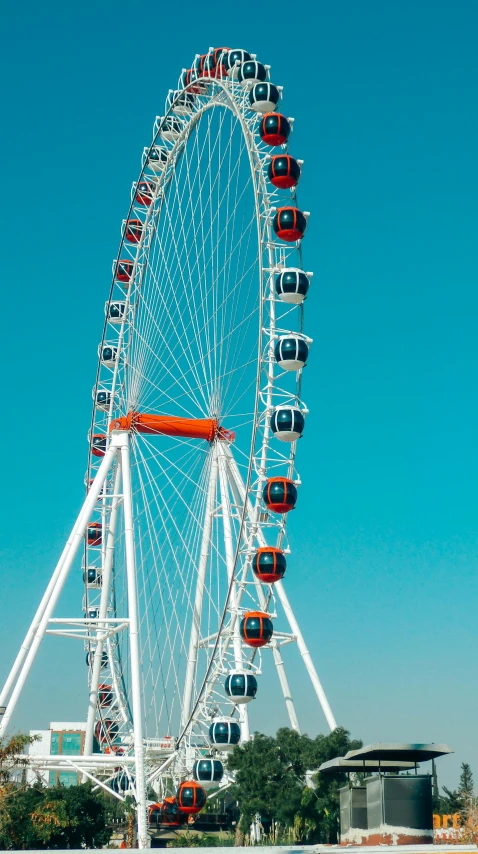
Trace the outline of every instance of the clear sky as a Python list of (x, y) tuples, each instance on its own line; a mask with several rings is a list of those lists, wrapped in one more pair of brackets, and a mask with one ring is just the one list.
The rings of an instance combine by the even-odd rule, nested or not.
[[(478, 776), (476, 651), (478, 474), (477, 317), (478, 302), (477, 203), (478, 195), (477, 40), (478, 4), (473, 0), (323, 0), (295, 3), (171, 3), (111, 1), (72, 3), (26, 0), (3, 8), (1, 169), (2, 175), (2, 346), (4, 371), (3, 439), (1, 680), (8, 669), (82, 500), (92, 388), (111, 267), (143, 146), (150, 141), (153, 118), (162, 111), (165, 94), (195, 54), (220, 43), (248, 49), (272, 67), (272, 81), (284, 86), (284, 112), (297, 118), (293, 153), (305, 161), (299, 201), (312, 214), (304, 246), (306, 268), (316, 271), (306, 308), (306, 332), (315, 339), (303, 387), (310, 413), (298, 460), (305, 482), (289, 527), (294, 553), (286, 583), (338, 720), (361, 739), (448, 742), (457, 753), (439, 766), (442, 782), (455, 785), (459, 762), (469, 760)], [(15, 721), (19, 727), (43, 727), (51, 719), (82, 720), (86, 672), (80, 647), (46, 643)], [(305, 729), (312, 735), (326, 728), (298, 670), (294, 687)], [(80, 585), (65, 595), (63, 612), (79, 609)], [(270, 711), (261, 722), (267, 731), (286, 721)]]

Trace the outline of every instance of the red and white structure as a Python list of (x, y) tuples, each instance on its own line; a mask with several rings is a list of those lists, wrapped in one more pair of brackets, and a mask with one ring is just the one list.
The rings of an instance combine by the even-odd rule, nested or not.
[[(112, 275), (94, 389), (85, 500), (0, 696), (0, 706), (5, 706), (0, 733), (5, 732), (45, 634), (77, 639), (84, 644), (89, 686), (84, 756), (75, 757), (73, 766), (121, 799), (129, 789), (137, 800), (139, 847), (147, 845), (147, 789), (152, 786), (160, 799), (175, 795), (167, 788), (195, 776), (202, 783), (207, 775), (194, 764), (197, 758), (212, 757), (217, 785), (221, 752), (249, 738), (249, 699), (261, 701), (260, 676), (264, 665), (276, 668), (291, 727), (300, 726), (282, 655), (284, 644), (296, 644), (330, 729), (337, 726), (282, 581), (289, 555), (286, 525), (288, 511), (300, 503), (300, 478), (296, 468), (296, 446), (306, 423), (307, 409), (302, 397), (302, 374), (311, 342), (303, 328), (303, 303), (312, 275), (303, 270), (301, 243), (309, 215), (298, 208), (296, 190), (303, 164), (288, 153), (292, 121), (279, 112), (281, 89), (270, 81), (269, 69), (245, 51), (219, 48), (197, 57), (167, 98), (165, 114), (154, 122), (152, 143), (144, 150), (139, 178), (133, 186)], [(82, 615), (60, 617), (55, 607), (68, 577), (83, 573)], [(59, 757), (35, 756), (36, 768), (58, 767)]]

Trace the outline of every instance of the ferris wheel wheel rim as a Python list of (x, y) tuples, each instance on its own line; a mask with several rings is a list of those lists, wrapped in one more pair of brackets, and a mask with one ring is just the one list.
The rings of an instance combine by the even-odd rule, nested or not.
[[(237, 103), (231, 95), (230, 91), (231, 87), (229, 77), (225, 80), (207, 77), (200, 77), (198, 81), (208, 84), (216, 84), (228, 98), (227, 103), (223, 105), (234, 113), (240, 122), (246, 144), (247, 152), (250, 165), (256, 201), (256, 213), (259, 223), (258, 204), (258, 196), (264, 202), (267, 236), (267, 243), (272, 242), (271, 209), (264, 175), (255, 169), (253, 163), (253, 156), (260, 158), (258, 146), (244, 119), (245, 110), (240, 110)], [(98, 346), (99, 355), (93, 393), (94, 398), (88, 436), (95, 435), (95, 398), (100, 386), (100, 376), (102, 363), (100, 353), (105, 346), (108, 327), (108, 310), (112, 303), (117, 302), (114, 298), (114, 291), (117, 280), (115, 272), (120, 261), (125, 243), (125, 235), (123, 230), (117, 255), (113, 265), (113, 271), (108, 299), (105, 305), (105, 318), (101, 340)], [(206, 111), (220, 104), (208, 102), (201, 107), (201, 109), (190, 115), (190, 120), (184, 123), (183, 131), (173, 144), (169, 151), (171, 157), (178, 148), (183, 140), (191, 135), (194, 125)], [(148, 160), (146, 155), (136, 185), (143, 180), (148, 164)], [(157, 145), (160, 134), (160, 125), (148, 150), (148, 155)], [(126, 322), (125, 318), (129, 304), (129, 290), (125, 300), (125, 311), (121, 326), (122, 330)], [(171, 105), (160, 121), (175, 117)], [(134, 193), (132, 197), (125, 222), (128, 221), (134, 208)], [(92, 461), (92, 452), (90, 447), (88, 457), (88, 466), (87, 471), (89, 478)], [(145, 239), (145, 227), (141, 240), (137, 245), (137, 255)], [(190, 83), (180, 91), (188, 92), (195, 83)], [(110, 410), (108, 421), (108, 428), (112, 417)], [(253, 115), (250, 121), (257, 121), (257, 116)], [(260, 278), (262, 280), (263, 272), (261, 263)], [(115, 386), (111, 391), (114, 399)], [(191, 122), (194, 116), (195, 122)], [(189, 132), (185, 133), (188, 128)]]
[[(254, 453), (254, 445), (259, 425), (258, 413), (261, 399), (260, 374), (263, 362), (261, 350), (262, 337), (261, 333), (263, 314), (263, 292), (265, 271), (263, 261), (263, 253), (265, 244), (269, 249), (269, 269), (280, 269), (275, 239), (272, 230), (271, 206), (263, 170), (257, 168), (257, 162), (261, 162), (262, 154), (250, 129), (261, 118), (254, 114), (247, 121), (245, 117), (245, 108), (241, 109), (229, 91), (234, 88), (234, 81), (229, 78), (225, 81), (208, 78), (201, 78), (205, 84), (215, 86), (227, 94), (227, 103), (220, 103), (211, 98), (185, 120), (181, 134), (169, 147), (169, 155), (172, 160), (183, 142), (191, 137), (196, 125), (207, 111), (216, 107), (224, 107), (230, 109), (240, 123), (249, 161), (254, 191), (259, 252), (258, 277), (260, 296), (259, 304), (260, 320), (258, 331), (257, 372), (253, 430), (250, 446), (246, 493), (248, 493), (253, 473)], [(125, 231), (123, 231), (118, 253), (114, 266), (109, 298), (105, 308), (107, 313), (114, 300), (114, 292), (117, 279), (115, 274), (125, 245)], [(151, 212), (148, 208), (133, 264), (135, 265), (147, 234), (147, 225)], [(147, 171), (149, 159), (146, 155), (136, 186), (150, 177)], [(99, 352), (105, 347), (108, 324), (108, 317), (106, 315)], [(127, 291), (125, 303), (126, 307), (121, 325), (121, 331), (125, 328), (127, 309), (129, 303), (131, 291)], [(101, 356), (98, 361), (97, 375), (94, 392), (95, 396), (100, 386)], [(160, 124), (157, 129), (148, 153), (157, 145), (161, 135)], [(133, 192), (126, 222), (129, 221), (135, 205), (135, 196)], [(244, 105), (247, 92), (241, 86), (235, 85)], [(169, 118), (174, 121), (175, 117), (172, 104), (161, 121)], [(95, 412), (97, 408), (94, 404), (92, 413), (91, 436), (95, 431)], [(247, 514), (245, 502), (242, 514), (242, 523)], [(90, 447), (89, 462), (89, 472), (92, 460)], [(267, 448), (267, 443), (264, 439), (261, 446)], [(186, 92), (193, 83), (181, 90)], [(265, 228), (261, 232), (261, 224), (265, 224)], [(190, 721), (194, 714), (194, 708), (190, 716)], [(108, 416), (111, 421), (111, 408)]]

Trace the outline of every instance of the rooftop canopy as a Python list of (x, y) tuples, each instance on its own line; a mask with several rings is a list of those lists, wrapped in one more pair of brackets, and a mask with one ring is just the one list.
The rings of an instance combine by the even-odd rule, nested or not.
[(362, 747), (359, 749), (350, 751), (346, 754), (345, 759), (357, 761), (361, 759), (363, 768), (363, 760), (373, 760), (380, 762), (381, 768), (383, 762), (388, 761), (394, 762), (401, 761), (409, 762), (413, 763), (427, 761), (454, 752), (449, 746), (442, 744), (417, 744), (395, 743), (376, 743)]
[(395, 772), (410, 770), (415, 768), (415, 762), (405, 761), (379, 761), (375, 759), (369, 760), (349, 760), (341, 757), (337, 757), (324, 763), (319, 767), (319, 772), (332, 775), (332, 774), (358, 772), (368, 771), (372, 773), (377, 771), (393, 773)]

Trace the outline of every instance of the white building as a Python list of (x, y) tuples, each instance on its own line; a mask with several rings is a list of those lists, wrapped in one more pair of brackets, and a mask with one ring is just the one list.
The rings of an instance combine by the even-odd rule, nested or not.
[[(51, 722), (48, 730), (30, 730), (30, 736), (38, 737), (29, 747), (29, 754), (38, 756), (55, 755), (77, 756), (83, 754), (86, 728), (86, 723), (80, 722)], [(28, 783), (40, 779), (44, 785), (55, 785), (59, 782), (67, 786), (80, 783), (80, 775), (75, 771), (35, 771), (28, 769), (27, 774)]]

